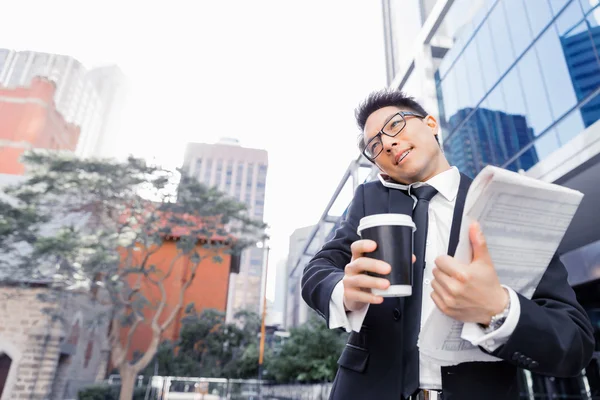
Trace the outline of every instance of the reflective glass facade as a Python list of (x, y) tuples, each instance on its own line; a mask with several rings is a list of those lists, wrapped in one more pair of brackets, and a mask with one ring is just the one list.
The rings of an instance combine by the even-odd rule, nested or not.
[(442, 130), (442, 143), (447, 159), (472, 178), (487, 165), (494, 165), (515, 171), (530, 171), (530, 175), (570, 187), (585, 193), (584, 200), (561, 247), (561, 257), (569, 274), (569, 281), (595, 329), (596, 349), (593, 360), (576, 378), (548, 377), (534, 374), (526, 370), (519, 370), (521, 399), (600, 399), (600, 235), (597, 227), (600, 223), (596, 205), (600, 198), (597, 182), (600, 171), (600, 156), (597, 146), (600, 128), (600, 0), (439, 0), (432, 2), (421, 0), (383, 0), (383, 5), (388, 83), (412, 96), (432, 114), (438, 116)]
[[(497, 165), (513, 170), (526, 170), (577, 135), (600, 118), (600, 60), (597, 52), (600, 47), (600, 5), (588, 0), (546, 0), (534, 1), (512, 0), (495, 0), (478, 6), (471, 18), (453, 32), (453, 45), (447, 49), (435, 73), (435, 81), (441, 122), (444, 133), (444, 148), (450, 161), (472, 177), (487, 164)], [(461, 10), (469, 9), (473, 2), (458, 0), (452, 7)], [(437, 35), (449, 35), (447, 30)]]

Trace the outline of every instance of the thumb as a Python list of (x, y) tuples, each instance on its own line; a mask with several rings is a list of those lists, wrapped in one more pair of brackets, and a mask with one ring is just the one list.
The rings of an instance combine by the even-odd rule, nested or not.
[(477, 222), (473, 222), (470, 227), (469, 233), (470, 241), (472, 246), (473, 252), (473, 261), (481, 261), (491, 265), (492, 264), (488, 249), (487, 244), (479, 223)]

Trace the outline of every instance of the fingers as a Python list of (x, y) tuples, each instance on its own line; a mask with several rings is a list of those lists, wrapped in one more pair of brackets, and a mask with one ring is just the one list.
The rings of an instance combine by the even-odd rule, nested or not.
[(346, 302), (350, 302), (353, 304), (381, 304), (383, 301), (383, 296), (378, 296), (373, 294), (368, 291), (364, 291), (356, 288), (350, 288), (345, 292), (344, 296)]
[(352, 257), (353, 260), (361, 257), (365, 253), (373, 252), (377, 248), (377, 243), (371, 240), (363, 239), (364, 240), (359, 240), (352, 243), (351, 247)]
[(432, 295), (432, 299), (436, 300), (437, 298), (436, 304), (440, 310), (445, 313), (456, 306), (456, 301), (451, 292), (437, 277), (431, 283), (433, 291)]
[(473, 261), (481, 261), (488, 264), (492, 264), (485, 237), (478, 222), (473, 222), (469, 228), (469, 236), (472, 247), (473, 253)]
[(444, 314), (448, 315), (449, 310), (442, 298), (441, 295), (434, 291), (434, 292), (431, 293), (431, 297), (438, 309), (444, 313)]
[(463, 283), (468, 280), (468, 274), (463, 270), (465, 269), (463, 265), (455, 259), (453, 257), (445, 255), (439, 257), (435, 259), (436, 268), (433, 269), (434, 275), (437, 268), (442, 272), (446, 275), (455, 279)]
[(364, 257), (360, 257), (347, 264), (345, 271), (346, 275), (353, 275), (362, 274), (365, 272), (371, 272), (383, 275), (389, 274), (391, 271), (391, 266), (387, 263), (383, 261), (375, 259)]
[(379, 289), (383, 290), (387, 289), (390, 285), (390, 283), (387, 279), (375, 277), (364, 274), (360, 274), (356, 275), (346, 275), (344, 278), (344, 289), (350, 288), (375, 289)]

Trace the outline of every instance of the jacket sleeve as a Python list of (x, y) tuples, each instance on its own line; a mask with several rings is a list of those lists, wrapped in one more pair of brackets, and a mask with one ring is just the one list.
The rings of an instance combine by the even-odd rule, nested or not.
[(359, 184), (342, 225), (336, 230), (334, 237), (326, 243), (305, 267), (302, 278), (302, 297), (308, 305), (324, 318), (328, 326), (330, 321), (329, 308), (331, 296), (336, 284), (343, 279), (345, 266), (351, 261), (351, 244), (360, 238), (357, 232), (357, 228), (360, 220), (364, 215), (364, 186)]
[(506, 360), (519, 367), (528, 369), (536, 373), (559, 377), (575, 376), (590, 363), (594, 347), (593, 329), (585, 312), (578, 302), (574, 292), (567, 280), (567, 271), (557, 255), (551, 261), (531, 300), (518, 294), (521, 309), (519, 320), (515, 329), (506, 343), (490, 354)]

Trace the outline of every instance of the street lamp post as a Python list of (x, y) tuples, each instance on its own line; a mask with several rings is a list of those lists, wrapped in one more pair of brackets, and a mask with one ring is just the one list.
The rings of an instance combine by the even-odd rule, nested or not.
[(267, 305), (267, 291), (268, 271), (269, 257), (270, 247), (266, 245), (266, 241), (260, 243), (266, 251), (266, 258), (264, 276), (264, 287), (262, 293), (263, 298), (262, 299), (263, 303), (261, 321), (261, 328), (260, 343), (259, 352), (258, 375), (258, 386), (259, 399), (262, 399), (262, 378), (263, 372), (264, 350), (266, 334), (266, 326), (265, 328)]

